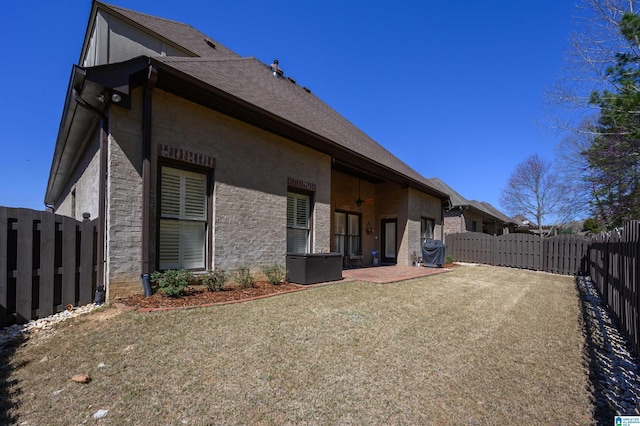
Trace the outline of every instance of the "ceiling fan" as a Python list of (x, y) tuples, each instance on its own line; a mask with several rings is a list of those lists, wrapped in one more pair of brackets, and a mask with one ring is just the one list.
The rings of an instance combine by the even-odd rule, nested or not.
[(363, 204), (373, 204), (374, 202), (375, 201), (371, 198), (364, 200), (361, 198), (361, 194), (360, 179), (358, 179), (358, 196), (357, 200), (355, 200), (357, 207), (362, 207)]

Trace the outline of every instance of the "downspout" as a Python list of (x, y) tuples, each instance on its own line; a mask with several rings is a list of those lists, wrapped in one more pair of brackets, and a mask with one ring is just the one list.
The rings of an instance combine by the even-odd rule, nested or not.
[(445, 217), (446, 205), (448, 204), (446, 200), (441, 202), (441, 236), (440, 241), (445, 242), (444, 232), (445, 222)]
[(143, 100), (142, 139), (142, 227), (142, 241), (141, 254), (142, 258), (141, 273), (141, 278), (145, 296), (151, 296), (152, 292), (150, 281), (150, 196), (151, 185), (150, 181), (151, 177), (150, 168), (152, 125), (151, 126), (152, 104), (152, 93), (156, 83), (158, 74), (157, 70), (153, 65), (149, 65), (147, 80)]
[(107, 160), (108, 128), (108, 119), (105, 113), (99, 109), (88, 103), (80, 96), (75, 89), (72, 90), (74, 98), (78, 105), (96, 114), (100, 119), (100, 138), (99, 179), (99, 189), (98, 196), (99, 200), (98, 211), (98, 230), (97, 259), (98, 263), (97, 280), (94, 303), (103, 303), (105, 300), (105, 286), (104, 282), (105, 266), (105, 254), (106, 206), (106, 182)]

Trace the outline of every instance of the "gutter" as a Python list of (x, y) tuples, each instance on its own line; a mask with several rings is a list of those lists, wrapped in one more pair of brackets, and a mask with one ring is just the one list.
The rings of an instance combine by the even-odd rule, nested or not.
[(98, 263), (97, 280), (95, 298), (94, 302), (102, 304), (105, 300), (105, 281), (104, 277), (105, 271), (105, 254), (106, 212), (106, 183), (107, 161), (108, 127), (108, 118), (104, 112), (86, 102), (77, 92), (74, 87), (72, 90), (73, 97), (78, 105), (98, 115), (101, 123), (100, 128), (100, 138), (99, 179), (99, 191), (98, 196), (99, 200), (98, 213), (99, 211), (98, 223), (98, 236), (97, 257)]

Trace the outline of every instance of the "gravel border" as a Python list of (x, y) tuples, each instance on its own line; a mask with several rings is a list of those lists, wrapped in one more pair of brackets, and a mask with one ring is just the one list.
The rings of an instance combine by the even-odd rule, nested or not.
[(50, 330), (54, 324), (67, 320), (92, 311), (104, 305), (102, 304), (92, 303), (87, 305), (76, 307), (72, 307), (68, 309), (47, 317), (35, 320), (32, 320), (25, 324), (20, 325), (16, 324), (11, 326), (0, 329), (0, 351), (6, 343), (17, 338), (25, 336), (35, 331), (36, 332)]
[(640, 382), (638, 358), (632, 355), (628, 342), (618, 329), (609, 310), (605, 307), (590, 277), (578, 276), (575, 281), (580, 294), (584, 321), (584, 332), (586, 341), (585, 354), (589, 369), (595, 408), (594, 417), (600, 424), (612, 424), (615, 415), (640, 415)]

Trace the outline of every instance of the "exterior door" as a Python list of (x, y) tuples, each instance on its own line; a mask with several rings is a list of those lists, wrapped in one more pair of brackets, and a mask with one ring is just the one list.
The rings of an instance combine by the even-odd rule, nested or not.
[(382, 236), (381, 234), (381, 262), (384, 263), (397, 264), (397, 219), (385, 219), (381, 221)]

